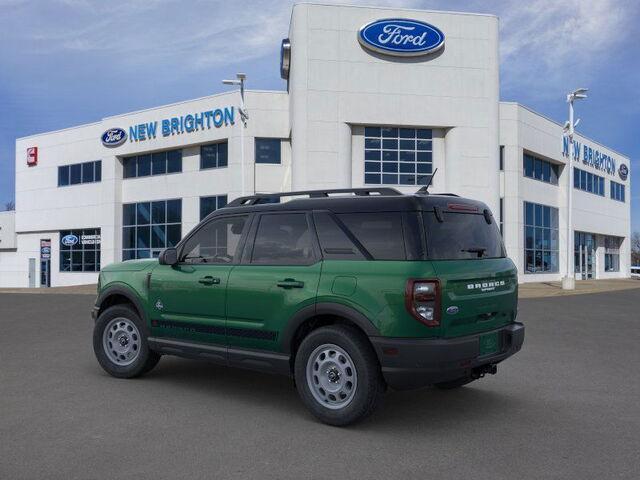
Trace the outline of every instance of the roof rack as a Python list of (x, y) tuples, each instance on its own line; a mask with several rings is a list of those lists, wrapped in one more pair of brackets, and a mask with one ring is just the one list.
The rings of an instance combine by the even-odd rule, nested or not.
[(302, 196), (307, 196), (310, 198), (325, 198), (332, 194), (354, 193), (357, 196), (371, 196), (371, 194), (376, 194), (382, 196), (387, 196), (402, 195), (402, 193), (393, 188), (356, 188), (352, 189), (340, 189), (314, 190), (274, 193), (266, 193), (240, 197), (227, 204), (226, 207), (250, 206), (258, 204), (271, 203), (278, 203), (281, 197)]

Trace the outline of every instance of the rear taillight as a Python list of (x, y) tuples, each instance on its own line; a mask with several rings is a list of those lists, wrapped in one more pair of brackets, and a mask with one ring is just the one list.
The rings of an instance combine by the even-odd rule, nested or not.
[(440, 325), (440, 286), (438, 280), (408, 280), (405, 293), (405, 305), (410, 314), (417, 320), (429, 327), (435, 327)]

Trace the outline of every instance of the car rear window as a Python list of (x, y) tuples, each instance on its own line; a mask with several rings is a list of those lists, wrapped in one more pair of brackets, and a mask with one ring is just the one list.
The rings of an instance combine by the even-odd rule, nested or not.
[(427, 212), (423, 213), (428, 259), (433, 260), (451, 260), (497, 258), (506, 257), (501, 236), (495, 220), (488, 224), (483, 213), (441, 212), (442, 221), (439, 221), (434, 212)]

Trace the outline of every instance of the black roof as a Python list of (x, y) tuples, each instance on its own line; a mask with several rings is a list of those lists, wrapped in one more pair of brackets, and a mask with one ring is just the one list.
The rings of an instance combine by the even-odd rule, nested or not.
[[(250, 212), (315, 210), (329, 210), (337, 213), (360, 212), (400, 211), (409, 211), (432, 210), (437, 206), (443, 210), (456, 210), (456, 204), (461, 211), (463, 206), (474, 207), (480, 214), (488, 207), (482, 202), (468, 199), (451, 194), (428, 194), (421, 193), (405, 195), (395, 189), (387, 188), (377, 189), (359, 189), (319, 190), (299, 192), (289, 192), (274, 194), (260, 194), (236, 199), (223, 208), (215, 211), (211, 215), (234, 212), (242, 213)], [(288, 201), (277, 203), (283, 197), (295, 197)]]

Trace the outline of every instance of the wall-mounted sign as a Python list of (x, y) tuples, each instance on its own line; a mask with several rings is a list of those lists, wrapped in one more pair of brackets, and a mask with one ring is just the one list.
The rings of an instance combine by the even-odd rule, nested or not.
[(79, 239), (76, 235), (70, 234), (69, 235), (65, 235), (61, 240), (61, 244), (64, 246), (69, 247), (76, 245), (79, 241)]
[(380, 19), (367, 24), (360, 28), (358, 35), (358, 40), (363, 47), (379, 53), (396, 56), (413, 56), (424, 55), (435, 52), (444, 46), (445, 37), (442, 31), (434, 26), (424, 22), (408, 19)]
[(627, 180), (629, 171), (627, 165), (623, 164), (620, 164), (618, 171), (619, 176), (621, 179), (621, 180), (625, 181)]
[(61, 237), (61, 244), (66, 247), (70, 247), (74, 246), (78, 244), (83, 245), (101, 245), (101, 234), (95, 234), (87, 235), (83, 234), (79, 236), (74, 234), (69, 234)]
[[(582, 161), (583, 164), (615, 176), (616, 171), (616, 160), (612, 157), (594, 148), (582, 144), (574, 139), (573, 142), (574, 147), (573, 152), (573, 161)], [(563, 136), (563, 156), (568, 158), (570, 155), (570, 144), (568, 136)]]
[(101, 235), (99, 234), (88, 235), (82, 234), (79, 239), (79, 243), (82, 245), (100, 245), (101, 243)]
[(179, 116), (167, 118), (161, 120), (136, 124), (128, 127), (128, 135), (122, 128), (113, 128), (105, 132), (102, 136), (102, 144), (108, 147), (115, 147), (123, 144), (128, 138), (130, 142), (138, 142), (155, 139), (160, 135), (165, 137), (215, 128), (219, 128), (223, 126), (234, 125), (235, 121), (235, 110), (233, 106)]
[(116, 147), (123, 144), (127, 140), (127, 135), (125, 131), (121, 128), (111, 128), (103, 133), (101, 137), (102, 144), (107, 147)]
[(51, 257), (51, 240), (49, 239), (41, 239), (40, 242), (40, 256), (41, 260), (49, 260)]
[(33, 166), (37, 165), (38, 161), (38, 147), (31, 147), (27, 148), (27, 165), (29, 166)]

